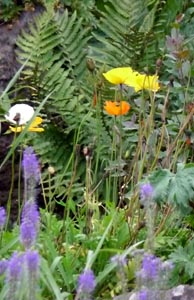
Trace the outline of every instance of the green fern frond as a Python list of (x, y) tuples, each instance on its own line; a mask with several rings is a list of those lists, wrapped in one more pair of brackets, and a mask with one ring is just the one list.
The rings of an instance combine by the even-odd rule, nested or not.
[(145, 16), (148, 11), (145, 5), (145, 1), (130, 1), (126, 0), (121, 2), (117, 0), (113, 3), (109, 1), (105, 7), (105, 11), (101, 20), (98, 30), (99, 31), (93, 35), (98, 42), (98, 43), (91, 46), (91, 56), (95, 58), (98, 61), (102, 61), (103, 58), (104, 62), (105, 63), (112, 66), (133, 65), (132, 62), (136, 64), (139, 57), (142, 52), (142, 50), (145, 46), (145, 38), (148, 33), (146, 32), (141, 32), (139, 29), (139, 12), (142, 12), (141, 17)]
[[(27, 58), (29, 59), (25, 69), (22, 74), (22, 79), (23, 85), (32, 87), (33, 93), (29, 90), (31, 101), (34, 106), (38, 105), (45, 96), (51, 93), (47, 103), (44, 108), (43, 116), (45, 127), (45, 132), (41, 135), (32, 135), (32, 141), (37, 152), (41, 157), (43, 165), (53, 165), (57, 171), (56, 177), (61, 176), (65, 179), (67, 173), (71, 171), (72, 165), (71, 161), (65, 173), (63, 172), (68, 160), (71, 156), (75, 138), (77, 143), (83, 143), (83, 138), (84, 134), (78, 133), (78, 129), (89, 109), (88, 104), (85, 99), (87, 99), (88, 88), (82, 88), (83, 83), (86, 82), (87, 71), (86, 66), (86, 55), (87, 43), (90, 36), (86, 33), (89, 31), (82, 27), (82, 18), (77, 19), (76, 11), (72, 16), (66, 11), (62, 14), (56, 14), (46, 10), (44, 13), (35, 19), (35, 23), (30, 25), (28, 32), (22, 32), (17, 42), (18, 50), (17, 49), (18, 60), (21, 62)], [(48, 174), (45, 174), (43, 181), (47, 179)], [(88, 120), (84, 126), (87, 126)]]
[[(34, 101), (39, 100), (46, 94), (52, 92), (51, 99), (47, 106), (48, 112), (55, 110), (59, 111), (59, 112), (65, 120), (65, 115), (68, 110), (68, 106), (69, 100), (73, 101), (74, 97), (80, 88), (80, 81), (84, 80), (86, 61), (86, 54), (87, 42), (89, 38), (87, 34), (87, 30), (82, 28), (82, 20), (77, 18), (76, 12), (70, 16), (66, 10), (63, 14), (57, 14), (53, 15), (50, 11), (46, 11), (35, 20), (35, 25), (31, 25), (28, 32), (22, 32), (22, 33), (17, 42), (19, 48), (17, 52), (18, 53), (19, 61), (23, 61), (27, 56), (29, 59), (27, 67), (23, 73), (24, 75), (23, 82), (27, 81), (28, 85), (32, 85), (36, 92), (33, 96)], [(49, 111), (50, 106), (52, 109)]]
[(169, 5), (170, 7), (172, 1), (168, 0), (161, 1), (157, 0), (126, 0), (122, 1), (116, 0), (114, 2), (110, 1), (106, 1), (105, 10), (99, 23), (98, 29), (94, 34), (94, 38), (96, 41), (91, 44), (89, 55), (99, 63), (103, 62), (111, 67), (124, 66), (128, 65), (141, 70), (145, 67), (149, 66), (154, 72), (155, 64), (159, 54), (158, 47), (165, 43), (165, 32), (166, 24), (169, 24), (174, 21), (174, 15), (181, 9), (183, 4), (180, 3), (175, 5), (175, 11), (173, 11), (173, 19), (170, 15)]
[(59, 13), (56, 17), (57, 24), (59, 32), (61, 39), (61, 45), (63, 53), (67, 60), (67, 67), (74, 72), (71, 73), (78, 79), (81, 79), (85, 70), (86, 62), (86, 52), (88, 40), (90, 39), (90, 35), (88, 35), (88, 29), (84, 29), (82, 25), (82, 20), (80, 17), (78, 20), (76, 12), (73, 13), (73, 15), (69, 16), (67, 11), (67, 9), (62, 17)]

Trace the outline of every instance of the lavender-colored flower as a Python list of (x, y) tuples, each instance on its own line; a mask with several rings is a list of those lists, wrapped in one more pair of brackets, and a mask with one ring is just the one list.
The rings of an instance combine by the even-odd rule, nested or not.
[(34, 300), (38, 298), (36, 298), (38, 283), (39, 267), (40, 263), (40, 259), (39, 254), (37, 251), (28, 249), (25, 253), (25, 267), (26, 272), (25, 272), (28, 285), (28, 289), (26, 292), (26, 299), (32, 299)]
[(40, 259), (39, 254), (37, 251), (27, 250), (25, 254), (25, 257), (27, 268), (30, 274), (33, 274), (31, 275), (36, 276), (38, 272), (40, 263)]
[(33, 201), (27, 201), (24, 205), (22, 212), (22, 224), (24, 221), (24, 223), (28, 221), (32, 222), (37, 229), (39, 226), (40, 215), (39, 214), (38, 208), (35, 202)]
[(0, 229), (2, 229), (6, 221), (6, 212), (4, 208), (5, 207), (0, 207)]
[(140, 187), (140, 196), (141, 200), (144, 200), (142, 201), (150, 199), (153, 197), (153, 193), (154, 191), (152, 185), (149, 183), (144, 183), (146, 184), (142, 184)]
[(20, 239), (25, 248), (29, 248), (35, 244), (36, 239), (39, 226), (39, 218), (40, 220), (39, 214), (36, 203), (33, 201), (27, 201), (24, 206), (22, 212), (22, 220), (20, 228)]
[(4, 259), (0, 261), (0, 275), (4, 274), (8, 266), (8, 261), (5, 259)]
[(143, 260), (142, 263), (142, 273), (143, 277), (144, 277), (148, 279), (152, 279), (152, 280), (156, 279), (159, 274), (160, 269), (161, 265), (161, 260), (157, 257), (151, 254), (144, 254)]
[(22, 284), (23, 280), (24, 262), (24, 255), (17, 252), (14, 252), (8, 262), (6, 272), (6, 278), (5, 283), (7, 291), (6, 298), (6, 300), (12, 300), (19, 299), (19, 294), (23, 287)]
[(18, 253), (19, 252), (14, 252), (9, 261), (8, 260), (7, 269), (7, 282), (14, 281), (15, 281), (19, 280), (20, 276), (21, 276), (24, 259), (24, 256)]
[(37, 231), (33, 223), (29, 221), (30, 222), (25, 222), (21, 224), (20, 229), (20, 240), (21, 242), (24, 246), (27, 249), (33, 246), (35, 243), (37, 235)]
[(24, 176), (25, 180), (33, 179), (35, 182), (39, 182), (40, 178), (40, 173), (39, 162), (34, 151), (32, 147), (28, 147), (24, 150), (23, 155), (22, 165), (24, 172)]
[(93, 292), (95, 288), (96, 285), (95, 278), (93, 271), (89, 269), (85, 270), (84, 271), (79, 277), (78, 280), (78, 287), (77, 289), (78, 293), (84, 293), (89, 294)]
[(124, 267), (128, 264), (127, 263), (126, 257), (125, 257), (122, 255), (116, 254), (118, 255), (116, 255), (111, 258), (111, 262), (116, 263), (118, 267)]
[(143, 289), (139, 291), (138, 294), (138, 300), (149, 300), (148, 297), (148, 291), (145, 289)]

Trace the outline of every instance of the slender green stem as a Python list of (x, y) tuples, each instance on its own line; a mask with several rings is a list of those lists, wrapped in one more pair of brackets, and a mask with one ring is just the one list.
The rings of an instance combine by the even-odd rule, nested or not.
[(20, 150), (19, 162), (18, 177), (18, 220), (17, 220), (20, 225), (21, 208), (21, 181), (22, 177), (21, 179), (22, 175), (21, 177), (22, 172), (21, 172), (22, 156), (22, 146)]
[[(5, 231), (7, 230), (8, 224), (9, 222), (11, 209), (12, 197), (14, 185), (15, 171), (15, 151), (12, 152), (11, 167), (11, 183), (8, 197), (7, 206), (7, 219), (5, 227)], [(16, 133), (14, 133), (13, 144), (16, 138)]]

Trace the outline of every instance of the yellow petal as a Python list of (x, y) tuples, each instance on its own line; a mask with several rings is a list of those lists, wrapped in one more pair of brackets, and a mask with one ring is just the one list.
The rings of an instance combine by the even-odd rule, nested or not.
[(40, 125), (42, 123), (43, 119), (40, 117), (36, 117), (32, 122), (29, 128), (28, 127), (28, 131), (33, 132), (43, 132), (44, 130), (44, 128), (40, 127), (37, 126)]
[(18, 132), (16, 133), (23, 131), (25, 127), (26, 126), (19, 126), (17, 127), (9, 126), (9, 129), (13, 132)]
[(35, 118), (32, 122), (30, 126), (30, 127), (33, 126), (34, 127), (41, 124), (43, 121), (44, 120), (40, 117), (35, 117)]
[(152, 91), (157, 92), (160, 88), (158, 80), (158, 76), (156, 75), (152, 75), (152, 76), (144, 74), (138, 75), (136, 79), (137, 85), (134, 87), (136, 92), (140, 90), (144, 89)]
[(133, 72), (127, 79), (126, 77), (125, 84), (127, 85), (134, 88), (135, 90), (139, 88), (139, 83), (138, 85), (137, 79), (140, 75), (141, 74), (137, 72)]
[[(40, 127), (37, 126), (40, 125), (42, 123), (43, 119), (40, 117), (36, 117), (32, 122), (29, 127), (28, 130), (28, 131), (33, 132), (43, 132), (44, 130), (44, 128)], [(13, 126), (9, 126), (9, 128), (12, 132), (16, 132), (18, 133), (24, 130), (25, 126), (23, 124), (22, 126), (18, 126), (14, 127)]]
[(33, 132), (43, 132), (44, 130), (44, 128), (40, 127), (32, 127), (30, 126), (28, 130), (28, 131)]
[(134, 73), (131, 67), (122, 67), (120, 68), (116, 68), (112, 69), (109, 71), (105, 73), (103, 73), (103, 75), (110, 83), (117, 84), (125, 84), (125, 80), (130, 77), (130, 74), (131, 76), (133, 72)]

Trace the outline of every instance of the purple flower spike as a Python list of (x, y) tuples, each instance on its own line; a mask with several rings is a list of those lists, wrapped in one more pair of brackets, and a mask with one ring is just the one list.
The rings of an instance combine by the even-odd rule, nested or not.
[(24, 223), (28, 221), (33, 223), (35, 227), (39, 227), (40, 216), (39, 213), (38, 208), (35, 202), (33, 201), (27, 201), (24, 206), (22, 212), (22, 224), (24, 221)]
[(36, 276), (38, 272), (40, 261), (39, 253), (36, 251), (27, 250), (25, 254), (26, 262), (29, 273)]
[(14, 252), (12, 256), (8, 262), (7, 269), (7, 280), (8, 282), (13, 281), (17, 281), (20, 277), (22, 272), (23, 260), (24, 257), (18, 253), (16, 252)]
[(40, 173), (39, 162), (34, 151), (32, 147), (28, 147), (24, 150), (23, 155), (22, 165), (24, 172), (24, 176), (25, 180), (33, 179), (38, 183), (40, 179)]
[(20, 229), (20, 238), (21, 242), (24, 246), (25, 248), (29, 248), (35, 244), (37, 234), (36, 229), (33, 223), (31, 222), (25, 222), (21, 224)]
[(141, 200), (147, 200), (152, 198), (153, 197), (153, 193), (154, 191), (152, 185), (149, 183), (144, 183), (146, 184), (142, 184), (140, 187), (140, 196)]
[(4, 208), (2, 207), (0, 207), (0, 229), (2, 229), (5, 224), (6, 220), (6, 212)]
[(160, 269), (161, 265), (161, 260), (157, 257), (151, 254), (145, 254), (142, 263), (142, 273), (145, 278), (150, 279), (156, 279), (159, 274)]
[(20, 238), (21, 242), (24, 246), (24, 247), (28, 249), (29, 248), (35, 244), (37, 235), (38, 233), (39, 225), (39, 221), (40, 219), (39, 214), (36, 203), (33, 201), (27, 201), (24, 206), (23, 208), (22, 215), (22, 220), (20, 228)]
[(78, 293), (85, 293), (89, 294), (93, 292), (95, 288), (96, 285), (95, 278), (94, 274), (92, 270), (88, 269), (89, 270), (85, 270), (79, 277), (78, 282), (78, 290), (77, 288)]

